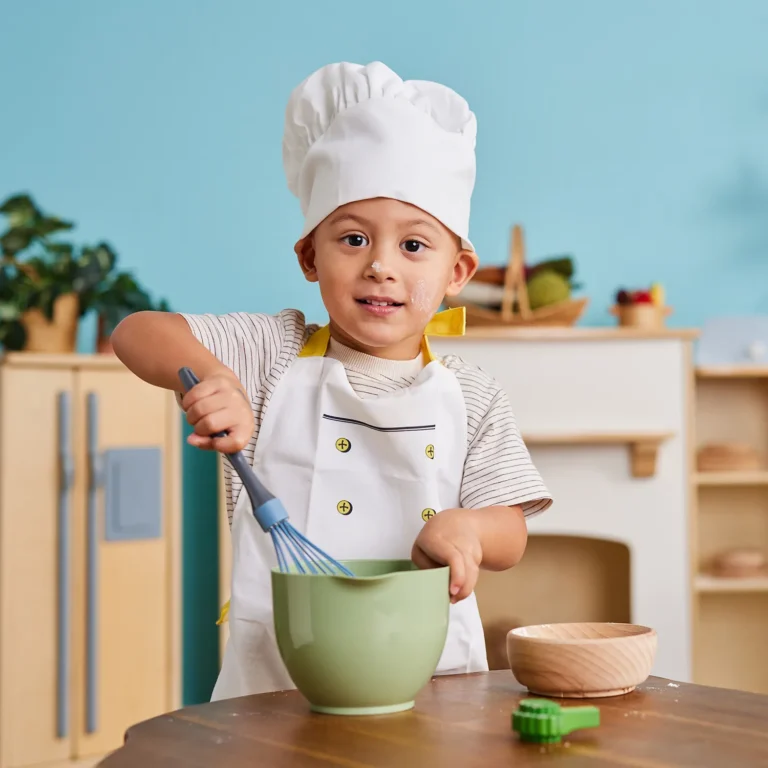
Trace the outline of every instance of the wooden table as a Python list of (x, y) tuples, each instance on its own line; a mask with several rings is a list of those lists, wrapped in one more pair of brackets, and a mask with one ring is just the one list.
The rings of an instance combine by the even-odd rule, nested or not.
[(590, 701), (560, 701), (565, 705), (592, 703), (601, 709), (601, 726), (571, 734), (560, 745), (523, 744), (511, 729), (511, 714), (528, 694), (515, 681), (510, 671), (481, 674), (436, 678), (426, 686), (412, 712), (380, 717), (332, 717), (310, 713), (304, 700), (296, 691), (232, 699), (191, 707), (138, 724), (128, 731), (125, 746), (101, 762), (102, 768), (194, 768), (251, 768), (262, 766), (273, 768), (497, 768), (501, 766), (592, 765), (664, 768), (671, 766), (746, 768), (768, 765), (768, 696), (679, 683), (653, 677), (630, 695)]

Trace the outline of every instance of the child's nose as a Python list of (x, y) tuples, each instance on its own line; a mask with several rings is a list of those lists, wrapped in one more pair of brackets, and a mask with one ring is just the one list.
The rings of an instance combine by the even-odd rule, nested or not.
[(372, 259), (366, 268), (364, 274), (364, 278), (378, 282), (393, 281), (395, 277), (392, 262), (393, 261), (380, 252), (372, 254)]

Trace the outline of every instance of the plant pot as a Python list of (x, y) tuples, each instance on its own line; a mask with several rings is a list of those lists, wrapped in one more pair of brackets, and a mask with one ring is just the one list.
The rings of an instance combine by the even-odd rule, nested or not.
[(103, 315), (99, 315), (97, 325), (96, 353), (101, 354), (114, 354), (114, 352), (111, 341), (111, 333), (113, 329), (107, 325), (107, 320)]
[(665, 326), (665, 319), (673, 312), (670, 307), (647, 304), (628, 304), (626, 305), (617, 305), (611, 308), (611, 313), (618, 318), (620, 326), (649, 330), (662, 330)]
[(104, 314), (99, 314), (97, 322), (96, 351), (99, 354), (115, 354), (111, 342), (111, 335), (120, 322), (132, 312), (128, 310), (122, 310), (109, 316)]
[(79, 314), (79, 296), (74, 293), (68, 293), (57, 298), (54, 303), (52, 320), (49, 320), (41, 310), (37, 308), (31, 309), (23, 313), (21, 320), (26, 333), (26, 342), (23, 351), (45, 353), (73, 353), (76, 348), (76, 344)]

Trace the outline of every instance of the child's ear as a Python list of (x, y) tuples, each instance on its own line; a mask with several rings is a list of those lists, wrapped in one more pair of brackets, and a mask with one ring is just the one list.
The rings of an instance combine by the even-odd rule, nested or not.
[(298, 258), (299, 265), (307, 281), (314, 282), (318, 281), (317, 271), (315, 265), (315, 253), (313, 235), (309, 234), (304, 238), (296, 243), (294, 247), (295, 252)]
[(474, 251), (466, 250), (462, 249), (458, 254), (453, 270), (452, 278), (445, 291), (445, 295), (452, 297), (458, 295), (465, 286), (474, 275), (478, 268), (479, 264), (479, 259), (477, 255)]

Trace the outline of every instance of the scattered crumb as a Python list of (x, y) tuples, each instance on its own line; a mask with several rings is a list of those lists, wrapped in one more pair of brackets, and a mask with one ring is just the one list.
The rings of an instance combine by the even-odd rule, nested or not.
[(677, 699), (675, 699), (674, 702), (676, 703), (680, 700)]
[(678, 688), (680, 687), (679, 684), (674, 683), (670, 683), (669, 682), (668, 687), (674, 688)]
[(568, 741), (564, 742), (564, 746), (565, 748), (569, 748), (570, 746), (570, 742), (566, 742)]
[(239, 716), (239, 714), (235, 712), (231, 713), (230, 712), (230, 716), (235, 717)]

